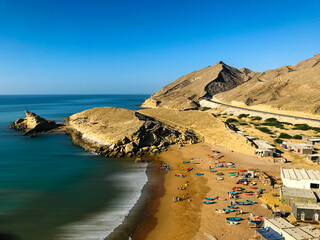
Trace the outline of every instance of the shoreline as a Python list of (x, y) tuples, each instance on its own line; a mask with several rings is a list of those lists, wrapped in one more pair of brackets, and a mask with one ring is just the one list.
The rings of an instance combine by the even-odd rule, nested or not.
[(162, 184), (159, 184), (159, 180), (164, 179), (164, 172), (158, 168), (162, 165), (162, 162), (158, 161), (156, 155), (149, 164), (147, 168), (146, 173), (148, 179), (141, 191), (141, 194), (137, 201), (127, 215), (122, 223), (118, 226), (104, 239), (107, 240), (111, 240), (146, 239), (144, 238), (136, 238), (137, 234), (136, 235), (137, 230), (142, 237), (147, 234), (143, 226), (143, 231), (140, 227), (144, 225), (145, 222), (149, 222), (150, 218), (154, 216), (149, 214), (150, 203), (152, 203), (152, 200), (157, 192), (154, 191), (155, 186), (162, 186)]

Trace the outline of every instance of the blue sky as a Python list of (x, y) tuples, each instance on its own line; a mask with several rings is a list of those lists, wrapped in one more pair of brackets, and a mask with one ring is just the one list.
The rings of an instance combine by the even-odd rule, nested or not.
[(221, 60), (230, 65), (238, 68), (247, 67), (255, 71), (260, 71), (295, 64), (320, 52), (320, 0), (262, 1), (250, 0), (218, 1), (210, 0), (206, 1), (142, 0), (111, 1), (55, 0), (0, 0), (0, 94), (108, 94), (115, 93), (150, 94), (183, 75), (213, 64)]

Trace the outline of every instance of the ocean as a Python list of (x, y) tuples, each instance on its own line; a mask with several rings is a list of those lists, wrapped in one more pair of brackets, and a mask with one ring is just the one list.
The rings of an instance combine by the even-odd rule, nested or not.
[(148, 95), (141, 95), (10, 95), (0, 97), (0, 239), (40, 240), (73, 239), (103, 239), (107, 236), (122, 222), (141, 195), (141, 191), (147, 181), (146, 169), (128, 160), (104, 158), (84, 150), (72, 144), (69, 136), (63, 133), (49, 134), (43, 134), (36, 138), (25, 137), (23, 133), (7, 128), (10, 123), (20, 117), (24, 118), (26, 109), (47, 119), (63, 122), (64, 118), (78, 112), (95, 107), (106, 106), (111, 106), (136, 110)]

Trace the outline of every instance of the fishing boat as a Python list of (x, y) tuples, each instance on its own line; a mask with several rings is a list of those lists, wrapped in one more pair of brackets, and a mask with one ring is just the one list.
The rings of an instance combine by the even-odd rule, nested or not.
[(216, 200), (214, 198), (206, 197), (204, 198), (207, 200)]
[(216, 175), (223, 175), (223, 173), (221, 172), (216, 172)]
[(215, 179), (220, 180), (224, 180), (224, 178), (222, 177), (218, 177)]
[(228, 208), (237, 209), (239, 207), (235, 206), (228, 206)]
[(225, 219), (227, 219), (227, 221), (239, 221), (243, 219), (239, 217), (229, 217)]
[(192, 171), (194, 168), (191, 167), (187, 169), (188, 172)]
[(253, 195), (253, 193), (243, 193), (244, 196), (249, 196)]
[(235, 210), (236, 209), (225, 208), (222, 210), (226, 212), (226, 213), (230, 212), (234, 212)]
[(216, 202), (212, 201), (204, 201), (203, 203), (208, 204), (212, 204)]
[(254, 204), (258, 203), (257, 202), (252, 200), (247, 200), (247, 202)]
[(184, 177), (184, 175), (182, 174), (175, 174), (175, 176), (180, 177)]
[(189, 161), (183, 161), (184, 164), (189, 163), (191, 162)]
[(218, 213), (222, 213), (225, 214), (226, 212), (224, 210), (216, 209), (217, 214)]
[(247, 202), (236, 202), (236, 204), (241, 205), (251, 205), (251, 203)]
[(238, 192), (229, 192), (227, 193), (233, 195), (240, 194)]
[(220, 197), (218, 197), (219, 200), (226, 201), (227, 199)]
[(195, 174), (199, 176), (204, 175), (204, 173), (197, 173)]
[(257, 187), (248, 187), (251, 189), (257, 189)]
[(240, 223), (236, 221), (235, 221), (227, 221), (227, 224), (232, 225), (236, 225)]
[(239, 172), (246, 172), (246, 170), (239, 170)]
[(214, 172), (213, 173), (218, 171), (216, 170), (210, 170), (210, 172)]
[(229, 177), (234, 176), (237, 174), (230, 174), (227, 176), (231, 176)]
[(241, 190), (245, 190), (245, 188), (239, 187), (233, 187), (233, 190), (237, 189)]

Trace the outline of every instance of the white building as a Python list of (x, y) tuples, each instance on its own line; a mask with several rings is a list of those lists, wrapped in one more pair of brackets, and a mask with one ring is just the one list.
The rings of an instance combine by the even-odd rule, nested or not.
[(292, 188), (305, 189), (319, 189), (320, 183), (320, 171), (309, 170), (301, 169), (287, 169), (281, 168), (281, 175), (282, 181), (284, 186)]
[(256, 145), (258, 147), (255, 152), (255, 153), (261, 157), (272, 157), (274, 152), (276, 152), (276, 148), (268, 143), (269, 142), (259, 139), (255, 139), (257, 140), (253, 140), (253, 141)]

